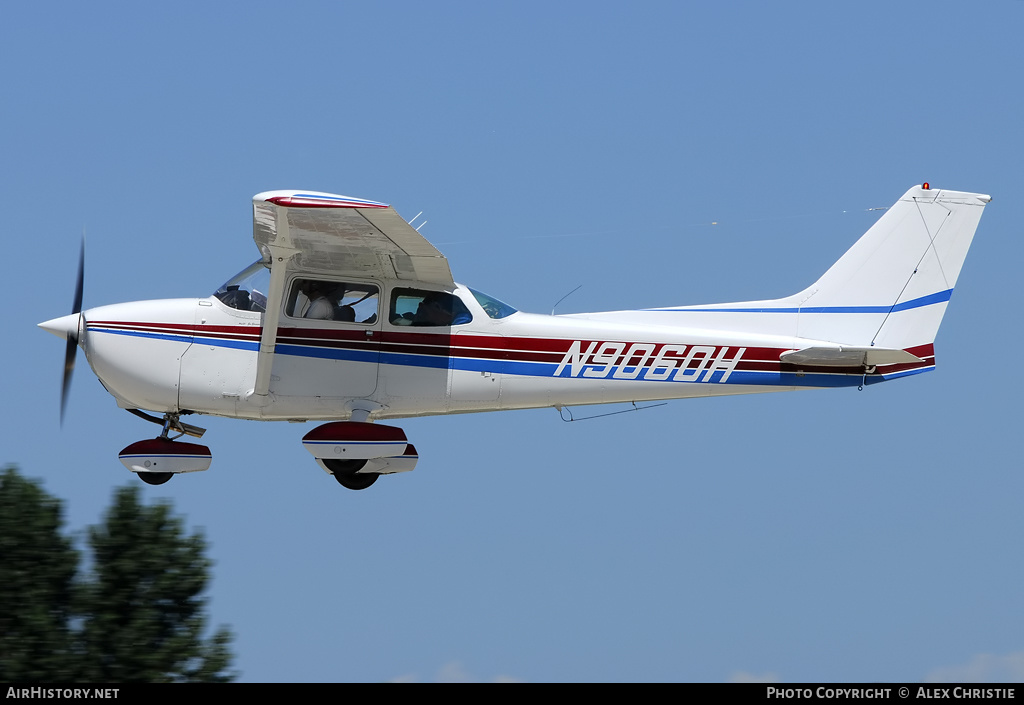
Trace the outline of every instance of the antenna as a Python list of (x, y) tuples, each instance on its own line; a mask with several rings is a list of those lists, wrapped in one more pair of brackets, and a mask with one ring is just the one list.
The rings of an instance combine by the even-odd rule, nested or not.
[[(634, 400), (631, 408), (583, 417), (574, 417), (569, 406), (556, 405), (555, 407), (558, 411), (562, 420), (567, 423), (593, 419), (648, 409), (657, 407), (667, 405), (667, 402), (653, 403), (642, 406), (638, 406)], [(568, 411), (568, 418), (564, 415)]]
[(582, 283), (572, 290), (558, 300), (553, 307), (551, 311), (551, 315), (553, 315), (556, 307), (560, 303), (577, 290), (582, 287)]
[(413, 222), (423, 214), (423, 211), (418, 212), (411, 220), (407, 221), (409, 225), (414, 227), (414, 229), (418, 232), (428, 221), (425, 220), (417, 226), (413, 226)]

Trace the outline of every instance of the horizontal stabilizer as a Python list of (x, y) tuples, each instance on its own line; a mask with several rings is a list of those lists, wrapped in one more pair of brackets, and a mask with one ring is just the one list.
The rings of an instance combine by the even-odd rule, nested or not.
[(782, 353), (779, 358), (783, 363), (798, 365), (836, 367), (865, 367), (924, 362), (922, 359), (904, 350), (872, 347), (858, 347), (841, 346), (835, 347), (811, 347)]

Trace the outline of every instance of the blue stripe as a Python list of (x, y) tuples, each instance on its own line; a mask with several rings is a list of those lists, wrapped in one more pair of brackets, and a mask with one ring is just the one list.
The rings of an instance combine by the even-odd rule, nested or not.
[(246, 341), (223, 339), (211, 339), (196, 337), (194, 343), (208, 345), (215, 347), (222, 347), (253, 351), (258, 351), (259, 347), (259, 343), (254, 341)]
[(318, 194), (296, 193), (292, 197), (347, 203), (359, 203), (369, 205), (386, 207), (388, 204), (373, 201), (365, 199), (351, 198), (343, 196)]
[(934, 364), (930, 366), (881, 375), (882, 379), (876, 381), (886, 381), (931, 371), (935, 369), (935, 365)]
[(644, 311), (669, 312), (723, 312), (746, 313), (867, 313), (871, 314), (903, 311), (949, 301), (953, 290), (950, 289), (889, 306), (885, 305), (877, 306), (834, 306), (812, 307), (758, 308), (690, 308), (684, 307), (672, 308), (644, 309)]
[[(495, 360), (383, 352), (379, 356), (381, 364), (436, 369), (443, 369), (546, 378), (552, 378), (559, 363)], [(865, 382), (870, 384), (931, 370), (934, 366), (884, 375), (876, 375), (865, 378), (862, 374), (828, 373), (805, 373), (733, 370), (724, 385), (804, 387), (844, 387), (857, 386)], [(312, 348), (300, 346), (278, 346), (277, 352), (282, 352), (281, 347), (289, 348), (286, 354), (349, 361), (376, 362), (376, 353), (335, 348)], [(615, 365), (604, 378), (592, 378), (615, 382), (643, 381), (650, 368), (646, 368), (634, 379), (617, 379), (612, 376), (620, 367)], [(714, 370), (710, 379), (705, 381), (706, 370), (702, 370), (699, 376), (701, 384), (722, 384), (723, 370)], [(667, 380), (652, 380), (686, 384), (698, 383), (696, 379), (677, 380), (673, 377)], [(603, 369), (606, 365), (589, 363), (583, 369)], [(571, 379), (568, 366), (560, 378)], [(626, 366), (631, 372), (635, 366)]]
[[(483, 359), (331, 348), (278, 344), (275, 353), (294, 356), (392, 365), (479, 372), (546, 378), (552, 378), (560, 363)], [(842, 387), (857, 386), (863, 383), (872, 384), (929, 371), (935, 368), (930, 366), (881, 375), (871, 375), (836, 373), (805, 373), (733, 370), (725, 384), (732, 385), (802, 387)], [(95, 329), (99, 332), (189, 342), (190, 337), (134, 331)], [(257, 351), (258, 343), (219, 339), (197, 339), (196, 343)], [(948, 291), (902, 304), (892, 310), (901, 310), (948, 300)], [(612, 376), (620, 367), (615, 365), (605, 377), (589, 379), (617, 382), (644, 381), (649, 368), (644, 368), (636, 378), (619, 380)], [(705, 380), (706, 369), (699, 374), (701, 384), (722, 384), (719, 380), (725, 374), (723, 370), (715, 370), (709, 380)], [(650, 381), (667, 381), (684, 384), (698, 382), (694, 379), (676, 380), (673, 372), (672, 379)], [(606, 365), (590, 363), (584, 365), (584, 369), (603, 369)], [(568, 365), (560, 378), (567, 379), (572, 378)], [(628, 365), (626, 369), (634, 370), (636, 366)]]
[(892, 308), (893, 312), (907, 310), (913, 308), (926, 306), (932, 304), (950, 301), (953, 290), (950, 289), (909, 301), (897, 304)]
[(287, 344), (276, 344), (274, 354), (305, 357), (376, 363), (380, 355), (377, 351), (355, 350)]
[[(733, 370), (724, 385), (804, 387), (844, 387), (857, 386), (865, 382), (870, 384), (933, 370), (933, 366), (884, 375), (871, 375), (836, 373), (805, 373)], [(510, 361), (483, 361), (475, 359), (451, 358), (451, 369), (470, 371), (487, 371), (510, 375), (553, 378), (554, 372), (559, 364)], [(706, 370), (702, 370), (699, 376), (701, 384), (723, 384), (720, 380), (726, 372), (716, 369), (709, 380), (705, 380)], [(644, 381), (648, 367), (635, 379), (615, 379), (612, 375), (619, 369), (616, 365), (602, 380), (608, 382)], [(694, 384), (696, 380), (677, 380), (673, 378), (668, 380), (656, 380), (684, 384)], [(603, 369), (605, 365), (586, 365), (584, 369)], [(568, 375), (564, 374), (561, 378), (568, 379)], [(402, 364), (417, 364), (411, 362)]]

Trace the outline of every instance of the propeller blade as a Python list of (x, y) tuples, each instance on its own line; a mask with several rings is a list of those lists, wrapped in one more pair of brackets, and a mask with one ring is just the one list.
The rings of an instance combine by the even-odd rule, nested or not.
[(67, 340), (61, 397), (60, 418), (61, 426), (63, 422), (67, 400), (76, 358), (77, 348), (77, 336), (69, 334)]
[(84, 253), (85, 241), (83, 236), (80, 247), (80, 255), (78, 269), (78, 273), (73, 306), (72, 313), (80, 313), (82, 304), (83, 294), (84, 268)]
[(78, 324), (73, 331), (69, 331), (67, 336), (61, 397), (60, 420), (62, 426), (71, 381), (76, 360), (77, 348), (79, 341), (79, 332), (81, 328), (81, 312), (83, 295), (84, 275), (84, 234), (80, 250), (78, 274), (72, 310), (72, 314), (78, 314), (79, 318)]

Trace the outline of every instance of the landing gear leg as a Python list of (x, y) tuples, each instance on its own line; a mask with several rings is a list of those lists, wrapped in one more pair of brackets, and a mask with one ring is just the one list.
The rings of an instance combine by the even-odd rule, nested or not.
[[(164, 472), (141, 472), (136, 473), (141, 480), (147, 484), (156, 486), (165, 484), (173, 477), (174, 473)], [(169, 412), (164, 414), (162, 425), (162, 432), (158, 438), (170, 441), (175, 439), (168, 439), (168, 432), (173, 429), (176, 431), (179, 423), (179, 414)], [(175, 438), (185, 435), (183, 430)]]
[(372, 485), (379, 477), (378, 473), (359, 474), (358, 471), (366, 465), (367, 460), (349, 460), (323, 459), (323, 463), (332, 473), (337, 482), (347, 489), (356, 490), (366, 489)]
[(163, 431), (161, 437), (166, 438), (169, 431), (175, 431), (179, 434), (176, 438), (186, 434), (193, 437), (200, 438), (204, 435), (206, 430), (202, 428), (181, 422), (179, 417), (183, 414), (189, 414), (194, 413), (189, 411), (179, 412), (166, 412), (162, 418), (148, 414), (137, 409), (127, 409), (128, 412), (144, 420), (154, 423), (163, 427)]

